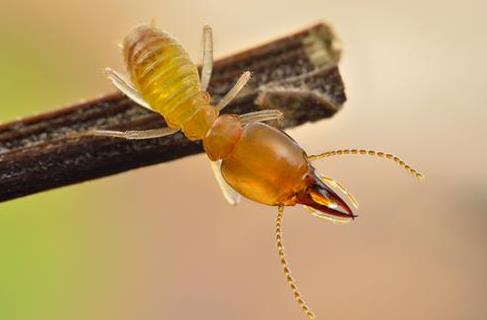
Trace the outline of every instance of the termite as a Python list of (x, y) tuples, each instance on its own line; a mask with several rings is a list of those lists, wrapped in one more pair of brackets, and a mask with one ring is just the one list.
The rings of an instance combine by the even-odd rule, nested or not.
[(281, 225), (285, 206), (303, 205), (311, 215), (337, 222), (348, 222), (356, 217), (351, 208), (358, 208), (358, 202), (344, 187), (331, 178), (318, 175), (310, 162), (331, 156), (352, 154), (375, 156), (393, 160), (420, 180), (424, 176), (392, 154), (370, 150), (347, 149), (331, 151), (316, 155), (309, 155), (286, 133), (269, 125), (264, 122), (283, 118), (280, 110), (264, 110), (241, 115), (220, 113), (239, 93), (252, 76), (249, 71), (244, 72), (233, 87), (216, 105), (212, 105), (207, 90), (213, 67), (213, 50), (212, 29), (208, 26), (203, 27), (203, 59), (201, 75), (184, 48), (170, 35), (152, 25), (143, 25), (133, 29), (125, 38), (122, 45), (124, 60), (130, 81), (110, 68), (106, 68), (107, 75), (118, 89), (139, 105), (162, 115), (169, 127), (143, 131), (120, 131), (92, 130), (87, 134), (129, 139), (148, 139), (164, 137), (180, 131), (190, 140), (202, 140), (205, 151), (209, 159), (218, 183), (227, 201), (233, 205), (238, 203), (241, 195), (256, 202), (278, 208), (275, 229), (276, 244), (285, 276), (296, 300), (309, 319), (314, 319), (315, 315), (303, 300), (290, 273), (282, 244)]

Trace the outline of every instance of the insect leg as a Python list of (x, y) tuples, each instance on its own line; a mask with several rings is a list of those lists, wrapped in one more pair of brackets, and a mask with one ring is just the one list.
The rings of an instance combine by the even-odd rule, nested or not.
[(278, 213), (275, 222), (275, 234), (276, 244), (280, 260), (283, 270), (284, 274), (292, 292), (295, 299), (298, 304), (304, 312), (309, 320), (315, 319), (315, 315), (311, 310), (306, 304), (303, 299), (300, 292), (298, 290), (294, 280), (291, 274), (286, 257), (282, 241), (281, 224), (282, 226), (283, 213), (284, 209), (283, 206), (278, 206)]
[(245, 71), (240, 77), (236, 83), (229, 91), (218, 103), (215, 107), (220, 111), (228, 105), (238, 94), (241, 90), (251, 78), (251, 74), (249, 71)]
[(148, 104), (140, 95), (130, 82), (111, 68), (105, 68), (105, 72), (108, 78), (111, 80), (115, 87), (123, 93), (133, 101), (141, 106), (146, 108), (152, 111), (154, 111)]
[(203, 49), (202, 66), (200, 80), (200, 86), (202, 91), (207, 91), (211, 76), (212, 72), (213, 64), (213, 43), (212, 30), (209, 25), (205, 25), (203, 29)]
[(101, 136), (118, 138), (122, 138), (130, 140), (137, 140), (158, 138), (166, 136), (171, 135), (179, 131), (179, 129), (175, 128), (164, 127), (164, 128), (148, 130), (140, 131), (123, 131), (101, 130), (94, 130), (88, 131), (85, 135)]
[(398, 164), (398, 165), (406, 170), (415, 177), (419, 180), (423, 179), (424, 175), (415, 169), (408, 165), (402, 160), (397, 156), (392, 154), (379, 151), (372, 150), (358, 149), (340, 149), (342, 150), (337, 150), (325, 152), (320, 154), (307, 156), (309, 161), (313, 161), (338, 155), (346, 155), (350, 154), (355, 155), (365, 155), (378, 157), (392, 160)]
[(259, 121), (257, 122), (262, 122), (274, 120), (280, 120), (283, 118), (283, 114), (280, 110), (274, 109), (266, 109), (268, 110), (264, 110), (253, 112), (247, 113), (239, 116), (240, 122), (241, 120), (242, 125), (245, 125), (249, 123)]
[(233, 189), (224, 179), (221, 172), (221, 165), (222, 161), (220, 160), (218, 161), (210, 161), (211, 166), (218, 184), (224, 196), (228, 203), (232, 205), (236, 205), (240, 202), (241, 198), (240, 194)]

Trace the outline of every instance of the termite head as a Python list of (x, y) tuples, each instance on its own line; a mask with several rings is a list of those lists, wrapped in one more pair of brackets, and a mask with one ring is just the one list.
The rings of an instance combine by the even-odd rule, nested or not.
[(314, 171), (314, 170), (308, 174), (305, 179), (305, 187), (301, 192), (297, 194), (297, 203), (304, 205), (307, 210), (313, 215), (322, 218), (336, 222), (347, 222), (352, 220), (356, 217), (353, 213), (349, 205), (330, 187), (317, 176)]

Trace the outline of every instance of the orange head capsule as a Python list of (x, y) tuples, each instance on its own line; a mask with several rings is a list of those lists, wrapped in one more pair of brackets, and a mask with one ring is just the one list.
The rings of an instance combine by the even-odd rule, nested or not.
[(320, 211), (322, 216), (334, 216), (338, 219), (350, 219), (355, 217), (350, 208), (334, 191), (316, 176), (314, 167), (310, 163), (303, 149), (290, 137), (282, 131), (260, 122), (254, 122), (242, 127), (237, 117), (228, 115), (219, 117), (204, 139), (204, 148), (211, 160), (222, 160), (221, 170), (225, 181), (236, 191), (248, 198), (264, 204), (279, 206), (302, 204)]

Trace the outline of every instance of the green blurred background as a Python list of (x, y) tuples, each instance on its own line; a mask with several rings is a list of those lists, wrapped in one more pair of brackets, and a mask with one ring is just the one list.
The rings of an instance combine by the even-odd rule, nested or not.
[[(487, 319), (487, 232), (486, 138), (487, 26), (485, 1), (350, 1), (301, 1), (281, 0), (236, 2), (220, 1), (20, 1), (0, 0), (0, 122), (4, 122), (114, 91), (101, 72), (106, 65), (122, 70), (120, 52), (116, 45), (133, 25), (155, 18), (158, 25), (174, 34), (196, 58), (199, 54), (201, 26), (208, 22), (214, 29), (218, 57), (299, 29), (322, 18), (332, 23), (344, 44), (344, 58), (340, 66), (350, 100), (335, 118), (288, 131), (311, 153), (342, 147), (366, 147), (395, 152), (426, 173), (426, 180), (420, 184), (386, 161), (352, 157), (331, 159), (318, 164), (318, 169), (341, 182), (362, 202), (357, 221), (344, 226), (330, 224), (304, 214), (302, 208), (287, 209), (284, 223), (285, 241), (292, 268), (305, 297), (321, 319)], [(274, 209), (246, 201), (236, 208), (228, 206), (218, 190), (205, 157), (201, 155), (35, 195), (0, 204), (0, 319), (298, 319), (303, 317), (292, 299), (282, 275), (273, 243)]]

